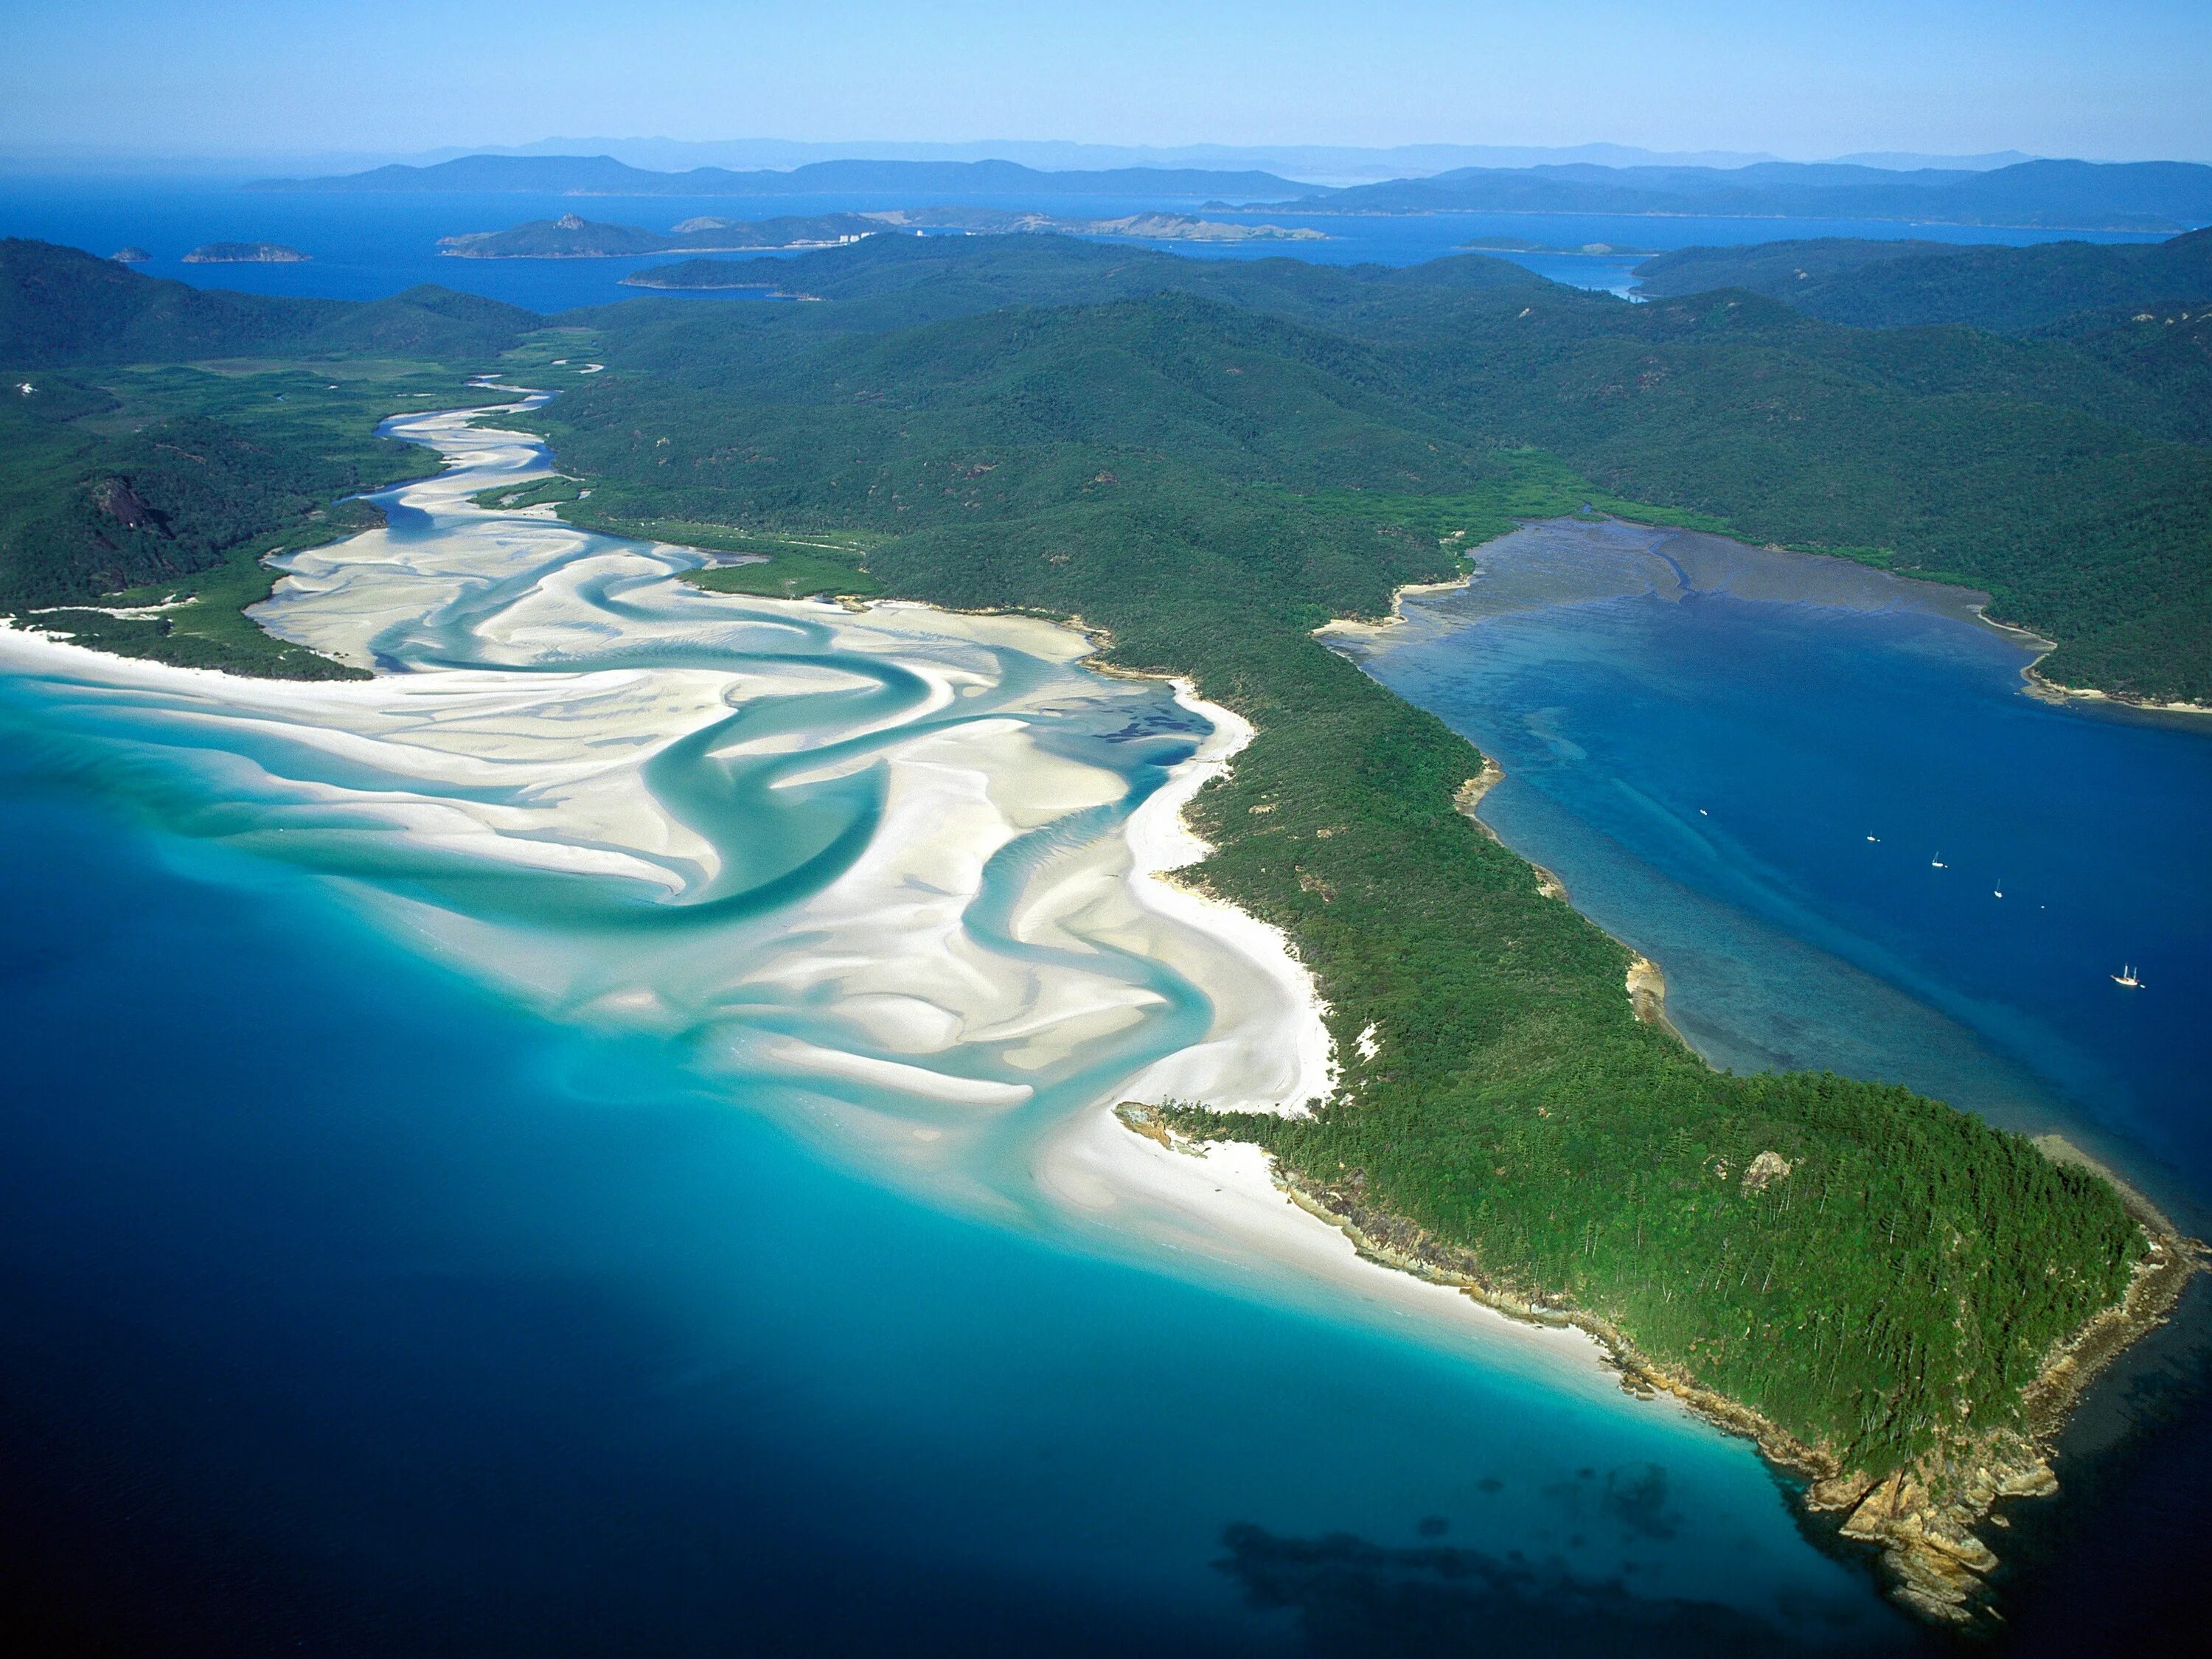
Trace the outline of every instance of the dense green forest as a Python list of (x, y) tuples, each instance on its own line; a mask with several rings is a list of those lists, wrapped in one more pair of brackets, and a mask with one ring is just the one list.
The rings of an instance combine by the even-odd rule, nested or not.
[(1637, 267), (1642, 293), (1659, 299), (1740, 287), (1780, 300), (1810, 316), (1863, 327), (1885, 328), (1954, 324), (2003, 332), (2027, 332), (2082, 312), (2212, 296), (2212, 230), (2198, 230), (2160, 243), (2108, 245), (2063, 240), (2015, 247), (1830, 239), (1761, 244), (1741, 247), (1691, 247), (1658, 255)]
[[(593, 516), (724, 526), (727, 533), (850, 538), (883, 590), (947, 605), (1074, 614), (1109, 631), (1115, 665), (1183, 675), (1255, 722), (1261, 734), (1193, 812), (1214, 849), (1196, 878), (1290, 932), (1320, 981), (1347, 1075), (1338, 1098), (1310, 1121), (1180, 1112), (1193, 1132), (1256, 1139), (1342, 1203), (1417, 1226), (1499, 1286), (1602, 1314), (1656, 1356), (1856, 1466), (1881, 1470), (1960, 1433), (2006, 1424), (2049, 1345), (2119, 1295), (2142, 1241), (2112, 1189), (1972, 1118), (1899, 1091), (1826, 1077), (1724, 1078), (1632, 1014), (1623, 981), (1629, 957), (1454, 809), (1453, 793), (1481, 758), (1440, 722), (1397, 700), (1311, 637), (1328, 616), (1384, 614), (1395, 585), (1453, 574), (1457, 545), (1586, 501), (1649, 518), (1670, 512), (1605, 491), (1630, 465), (1578, 472), (1560, 453), (1598, 454), (1652, 353), (1680, 354), (1681, 380), (1763, 366), (1840, 396), (1912, 404), (1909, 376), (1966, 383), (2005, 370), (1966, 351), (1901, 368), (1850, 356), (1839, 331), (1724, 297), (1722, 315), (1626, 307), (1483, 271), (1374, 274), (1238, 268), (1136, 294), (1146, 264), (1008, 249), (1057, 299), (1090, 282), (1123, 296), (1042, 308), (993, 303), (1015, 276), (990, 251), (915, 258), (906, 306), (883, 258), (852, 262), (852, 300), (809, 307), (636, 306), (591, 317), (607, 369), (538, 414), (567, 471), (590, 479)], [(1790, 1171), (1761, 1186), (1743, 1177), (1769, 1152)], [(1671, 453), (1701, 461), (1685, 422)], [(2040, 404), (2048, 418), (2120, 429)], [(1548, 434), (1549, 454), (1505, 443)]]

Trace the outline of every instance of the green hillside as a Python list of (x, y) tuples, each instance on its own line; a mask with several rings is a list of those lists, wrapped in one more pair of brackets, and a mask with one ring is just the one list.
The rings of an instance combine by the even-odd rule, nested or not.
[(2065, 241), (2018, 247), (1838, 240), (1776, 242), (1741, 248), (1693, 247), (1657, 256), (1636, 267), (1643, 294), (1654, 297), (1674, 297), (1724, 289), (1746, 289), (1781, 300), (1809, 315), (1856, 326), (1881, 328), (1950, 324), (2013, 333), (2038, 329), (2078, 313), (2212, 295), (2212, 230), (2200, 230), (2154, 244), (2111, 245)]
[(497, 354), (538, 321), (532, 313), (495, 301), (426, 285), (370, 303), (237, 293), (154, 278), (76, 249), (24, 239), (0, 239), (0, 365), (28, 368), (278, 355), (306, 356), (386, 350), (437, 356)]

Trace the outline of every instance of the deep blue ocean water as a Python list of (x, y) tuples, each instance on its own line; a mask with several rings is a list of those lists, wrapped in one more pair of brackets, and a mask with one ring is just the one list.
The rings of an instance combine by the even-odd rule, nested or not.
[[(616, 198), (493, 194), (350, 195), (242, 191), (236, 179), (54, 177), (0, 174), (0, 234), (36, 236), (106, 254), (136, 243), (154, 257), (139, 269), (149, 274), (249, 291), (367, 300), (427, 281), (548, 312), (634, 297), (619, 280), (634, 270), (670, 262), (667, 254), (632, 259), (470, 260), (440, 256), (438, 239), (579, 212), (589, 219), (662, 228), (702, 214), (738, 218), (878, 210), (957, 199), (939, 197)], [(1328, 234), (1329, 241), (1235, 246), (1160, 245), (1191, 257), (1252, 258), (1288, 255), (1318, 263), (1409, 264), (1449, 255), (1473, 239), (1503, 238), (1574, 250), (1593, 244), (1648, 250), (1826, 236), (2021, 244), (2067, 238), (2095, 241), (2160, 240), (2130, 234), (1913, 225), (1882, 222), (1497, 214), (1300, 217), (1257, 211), (1207, 216), (1313, 227)], [(1560, 283), (1622, 292), (1633, 284), (1628, 271), (1644, 256), (1575, 253), (1503, 253)], [(979, 200), (979, 204), (1098, 218), (1153, 209), (1195, 213), (1197, 199), (1042, 197)], [(281, 242), (314, 256), (309, 264), (288, 265), (183, 265), (182, 254), (216, 240)]]

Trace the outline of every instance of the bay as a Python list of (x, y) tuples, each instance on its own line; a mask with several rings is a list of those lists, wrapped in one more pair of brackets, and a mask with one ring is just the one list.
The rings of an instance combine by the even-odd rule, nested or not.
[[(1823, 1068), (1906, 1084), (2027, 1133), (2056, 1133), (2094, 1153), (2201, 1234), (2212, 1201), (2211, 1069), (2212, 923), (2212, 721), (2027, 695), (2034, 647), (1978, 619), (1979, 596), (1837, 561), (1613, 521), (1540, 523), (1480, 549), (1465, 587), (1406, 596), (1402, 624), (1334, 635), (1368, 672), (1461, 731), (1504, 769), (1479, 811), (1510, 847), (1559, 875), (1576, 907), (1661, 966), (1670, 1020), (1712, 1063), (1729, 1069)], [(2037, 1652), (2118, 1627), (2153, 1632), (2186, 1607), (2189, 1567), (2211, 1522), (2212, 1315), (2200, 1284), (2185, 1316), (2101, 1383), (2061, 1448), (2061, 1499), (2014, 1508), (2014, 1566), (2060, 1565), (2020, 1587), (2019, 1639)], [(2106, 1574), (2072, 1565), (2074, 1551), (2093, 1538)], [(2114, 982), (2133, 963), (2141, 989)]]

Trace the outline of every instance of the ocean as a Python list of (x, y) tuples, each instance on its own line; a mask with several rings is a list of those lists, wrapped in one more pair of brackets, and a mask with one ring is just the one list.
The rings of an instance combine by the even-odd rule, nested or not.
[[(435, 283), (547, 313), (635, 297), (620, 278), (681, 256), (573, 260), (475, 260), (441, 256), (438, 239), (578, 213), (590, 220), (665, 228), (696, 216), (756, 218), (945, 204), (950, 198), (836, 195), (762, 198), (572, 197), (520, 194), (330, 194), (243, 191), (240, 179), (55, 177), (0, 173), (0, 234), (37, 237), (107, 254), (135, 243), (154, 257), (137, 268), (151, 275), (253, 292), (370, 300), (420, 283)], [(1560, 283), (1624, 294), (1633, 287), (1632, 267), (1650, 252), (1696, 245), (1740, 245), (1785, 238), (1848, 237), (2020, 244), (2064, 239), (2106, 242), (2162, 240), (2154, 235), (1852, 221), (1490, 214), (1305, 217), (1256, 211), (1206, 213), (1206, 217), (1319, 228), (1328, 241), (1231, 245), (1154, 244), (1188, 257), (1249, 258), (1291, 256), (1311, 263), (1407, 265), (1453, 254), (1471, 240), (1502, 239), (1577, 251), (1597, 243), (1639, 253), (1498, 252)], [(1045, 197), (978, 199), (975, 204), (1097, 218), (1152, 210), (1199, 213), (1197, 198)], [(313, 255), (299, 264), (185, 265), (183, 254), (212, 240), (273, 241)]]

